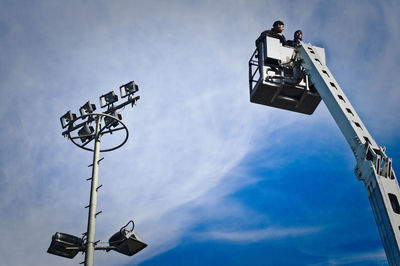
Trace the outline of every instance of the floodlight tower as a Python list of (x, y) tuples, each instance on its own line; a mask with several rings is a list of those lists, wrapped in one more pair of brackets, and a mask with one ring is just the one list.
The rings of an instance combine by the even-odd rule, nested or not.
[[(69, 111), (60, 118), (62, 128), (66, 130), (61, 134), (65, 137), (68, 137), (75, 145), (83, 149), (93, 152), (93, 162), (90, 166), (92, 167), (92, 176), (86, 180), (91, 180), (90, 203), (86, 206), (89, 210), (87, 230), (81, 238), (71, 235), (58, 232), (53, 236), (51, 244), (48, 250), (49, 253), (69, 258), (73, 258), (80, 251), (85, 252), (85, 266), (90, 266), (94, 265), (94, 250), (114, 250), (123, 254), (131, 256), (148, 246), (133, 232), (134, 224), (131, 220), (127, 225), (123, 227), (109, 239), (109, 246), (96, 246), (99, 241), (95, 241), (96, 218), (101, 211), (97, 212), (97, 204), (98, 190), (102, 185), (99, 186), (98, 179), (99, 163), (103, 158), (99, 158), (101, 152), (105, 152), (112, 151), (119, 148), (127, 142), (129, 134), (126, 125), (121, 121), (122, 117), (117, 111), (129, 104), (135, 105), (141, 96), (133, 96), (138, 90), (138, 86), (132, 81), (120, 87), (121, 98), (126, 98), (126, 101), (116, 106), (119, 97), (112, 91), (100, 97), (100, 107), (108, 109), (104, 112), (99, 112), (95, 113), (96, 106), (88, 101), (79, 109), (81, 116), (77, 117), (77, 115)], [(121, 131), (125, 133), (122, 142), (118, 145), (104, 149), (99, 148), (102, 136)], [(93, 141), (94, 143), (93, 148), (88, 148), (87, 145)], [(126, 227), (132, 222), (132, 229), (130, 230)], [(95, 128), (90, 124), (95, 123)]]

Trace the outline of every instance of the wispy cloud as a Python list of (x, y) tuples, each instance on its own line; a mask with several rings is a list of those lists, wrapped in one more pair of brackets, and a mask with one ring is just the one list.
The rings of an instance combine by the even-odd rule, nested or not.
[(268, 240), (274, 240), (302, 236), (317, 233), (323, 229), (319, 228), (308, 227), (296, 228), (286, 228), (273, 227), (269, 228), (252, 230), (234, 231), (229, 232), (221, 230), (222, 231), (209, 231), (201, 233), (194, 235), (203, 240), (215, 240), (246, 243), (247, 242), (256, 242)]
[(330, 259), (326, 261), (320, 263), (312, 264), (308, 264), (313, 266), (322, 265), (332, 265), (330, 266), (339, 265), (347, 265), (358, 264), (360, 263), (364, 265), (386, 265), (387, 263), (386, 256), (384, 250), (376, 250), (378, 251), (366, 252), (362, 253), (340, 254), (335, 254), (329, 255)]

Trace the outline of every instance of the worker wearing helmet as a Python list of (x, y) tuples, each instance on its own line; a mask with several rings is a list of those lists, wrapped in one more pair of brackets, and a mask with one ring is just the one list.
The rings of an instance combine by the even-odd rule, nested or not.
[(283, 32), (284, 28), (284, 23), (281, 21), (275, 21), (271, 30), (267, 30), (261, 33), (259, 37), (256, 41), (256, 45), (258, 48), (258, 44), (267, 36), (275, 38), (278, 38), (282, 44), (282, 45), (286, 45), (286, 41), (285, 37), (282, 32)]

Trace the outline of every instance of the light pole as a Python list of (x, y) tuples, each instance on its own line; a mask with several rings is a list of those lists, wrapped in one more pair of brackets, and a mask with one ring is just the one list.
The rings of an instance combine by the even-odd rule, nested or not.
[[(82, 238), (58, 232), (53, 236), (51, 244), (48, 250), (49, 253), (69, 258), (73, 258), (80, 251), (85, 252), (85, 266), (94, 266), (94, 250), (104, 250), (108, 251), (113, 250), (131, 256), (135, 254), (147, 246), (133, 231), (134, 224), (131, 220), (127, 225), (123, 227), (109, 239), (109, 246), (98, 246), (95, 239), (96, 221), (96, 216), (102, 212), (97, 212), (97, 198), (99, 186), (98, 181), (99, 163), (102, 159), (99, 158), (100, 152), (107, 152), (117, 149), (126, 143), (129, 135), (126, 125), (121, 121), (122, 117), (117, 111), (129, 104), (135, 105), (140, 98), (139, 96), (133, 97), (138, 90), (138, 86), (132, 81), (120, 87), (120, 93), (122, 98), (127, 97), (126, 101), (116, 106), (113, 105), (118, 101), (118, 96), (112, 91), (100, 97), (100, 104), (101, 108), (108, 108), (104, 113), (93, 113), (96, 109), (95, 105), (88, 102), (80, 108), (80, 118), (70, 111), (63, 115), (60, 119), (62, 126), (66, 130), (61, 134), (69, 138), (74, 144), (83, 149), (93, 152), (92, 176), (86, 180), (91, 180), (90, 203), (86, 206), (89, 210), (87, 229)], [(122, 130), (126, 132), (123, 140), (120, 144), (113, 147), (101, 150), (100, 146), (102, 135), (111, 134)], [(92, 149), (86, 146), (93, 141), (94, 145)], [(133, 225), (131, 230), (125, 228), (132, 222)], [(95, 122), (95, 129), (90, 125)], [(76, 142), (79, 139), (81, 143)]]
[(98, 115), (95, 120), (96, 120), (96, 128), (94, 142), (95, 140), (94, 147), (93, 157), (92, 174), (91, 186), (90, 199), (89, 210), (87, 231), (88, 237), (87, 235), (87, 240), (85, 258), (85, 266), (87, 265), (89, 266), (94, 265), (94, 251), (95, 245), (96, 215), (97, 210), (98, 178), (98, 169), (100, 149), (100, 142), (101, 136), (100, 132), (101, 120), (102, 116)]

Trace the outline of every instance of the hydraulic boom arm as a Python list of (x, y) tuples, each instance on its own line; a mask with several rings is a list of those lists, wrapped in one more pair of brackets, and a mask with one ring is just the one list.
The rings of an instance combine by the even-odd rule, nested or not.
[(297, 56), (309, 77), (350, 146), (356, 159), (355, 173), (358, 179), (364, 183), (383, 244), (388, 261), (390, 265), (400, 265), (400, 192), (399, 185), (392, 167), (392, 160), (385, 153), (385, 147), (379, 147), (374, 140), (366, 128), (330, 71), (318, 54), (316, 49), (311, 44), (307, 44), (302, 42), (300, 46), (296, 48)]

